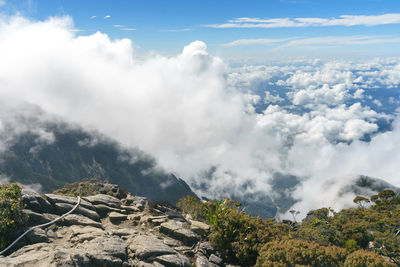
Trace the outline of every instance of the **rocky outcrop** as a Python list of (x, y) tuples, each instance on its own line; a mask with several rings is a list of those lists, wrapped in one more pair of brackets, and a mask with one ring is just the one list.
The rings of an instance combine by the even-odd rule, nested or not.
[[(184, 266), (226, 266), (218, 253), (207, 241), (206, 236), (209, 230), (209, 226), (201, 222), (186, 220), (178, 210), (170, 205), (159, 203), (150, 203), (146, 198), (133, 196), (129, 194), (123, 200), (109, 195), (99, 194), (83, 198), (81, 203), (75, 211), (56, 223), (43, 229), (36, 229), (25, 236), (7, 256), (0, 256), (0, 266), (147, 266), (171, 266), (175, 267)], [(42, 195), (30, 190), (24, 190), (21, 197), (26, 205), (25, 213), (29, 216), (28, 225), (31, 226), (51, 221), (72, 208), (76, 204), (77, 198), (50, 194)], [(25, 229), (21, 229), (15, 235), (22, 233)]]

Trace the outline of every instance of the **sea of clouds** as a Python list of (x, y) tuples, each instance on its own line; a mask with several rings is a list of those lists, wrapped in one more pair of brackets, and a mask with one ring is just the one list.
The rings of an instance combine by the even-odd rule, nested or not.
[(38, 126), (35, 121), (61, 119), (104, 134), (117, 140), (126, 147), (136, 147), (154, 156), (162, 168), (183, 178), (202, 196), (221, 197), (226, 195), (264, 192), (271, 195), (269, 181), (275, 172), (299, 176), (303, 181), (292, 194), (300, 201), (293, 208), (303, 211), (324, 206), (340, 208), (351, 202), (354, 194), (337, 195), (358, 173), (382, 178), (400, 187), (400, 121), (397, 114), (399, 104), (400, 62), (396, 59), (378, 59), (361, 62), (339, 61), (323, 62), (318, 60), (290, 62), (279, 64), (229, 66), (221, 59), (210, 54), (205, 43), (196, 41), (184, 47), (182, 52), (174, 57), (150, 56), (144, 59), (134, 51), (132, 41), (128, 39), (112, 40), (105, 34), (98, 32), (91, 35), (82, 35), (76, 32), (71, 17), (56, 17), (43, 21), (32, 21), (19, 16), (0, 18), (0, 149), (5, 149), (13, 135), (28, 129), (34, 131), (42, 142), (52, 142), (55, 136)]

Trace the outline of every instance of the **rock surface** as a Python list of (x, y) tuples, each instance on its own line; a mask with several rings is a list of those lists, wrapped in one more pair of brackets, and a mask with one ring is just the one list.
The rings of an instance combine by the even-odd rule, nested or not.
[[(43, 229), (36, 229), (24, 237), (6, 257), (0, 256), (0, 266), (31, 267), (40, 266), (138, 266), (180, 267), (199, 266), (227, 266), (208, 242), (201, 240), (209, 229), (208, 225), (200, 222), (188, 221), (175, 209), (169, 205), (164, 206), (161, 204), (149, 205), (147, 198), (128, 195), (123, 200), (103, 194), (83, 198), (82, 203), (74, 212), (56, 223)], [(28, 225), (36, 225), (50, 221), (70, 210), (76, 203), (78, 198), (48, 194), (44, 197), (34, 191), (25, 190), (22, 197), (27, 209), (23, 211), (29, 215)], [(21, 234), (23, 229), (18, 229)]]

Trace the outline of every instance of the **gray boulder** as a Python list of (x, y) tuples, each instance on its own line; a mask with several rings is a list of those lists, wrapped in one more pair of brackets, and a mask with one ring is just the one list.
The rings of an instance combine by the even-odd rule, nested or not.
[(30, 225), (32, 226), (41, 224), (49, 222), (59, 217), (59, 216), (53, 214), (45, 213), (39, 213), (32, 211), (28, 209), (24, 209), (23, 212), (24, 213), (28, 215), (28, 225)]
[(126, 214), (122, 214), (117, 212), (111, 212), (108, 216), (111, 222), (115, 224), (117, 224), (125, 220), (127, 220), (127, 216)]
[[(46, 196), (48, 200), (53, 206), (57, 203), (66, 203), (71, 205), (74, 206), (77, 204), (77, 197), (73, 197), (60, 195), (50, 194), (46, 194)], [(95, 211), (95, 209), (93, 205), (89, 202), (82, 198), (80, 204), (80, 206), (85, 207), (83, 208), (89, 209), (93, 211)]]
[(189, 259), (185, 256), (180, 254), (167, 254), (169, 255), (165, 255), (157, 256), (154, 260), (168, 267), (191, 267)]
[(97, 195), (85, 197), (84, 199), (90, 202), (94, 205), (102, 204), (107, 206), (119, 209), (121, 207), (122, 203), (118, 198), (111, 196), (103, 194), (97, 194)]
[(206, 257), (202, 256), (197, 256), (195, 260), (195, 266), (198, 267), (217, 267), (220, 265), (217, 265), (209, 261)]
[[(82, 215), (91, 219), (95, 221), (100, 221), (100, 217), (98, 213), (96, 211), (89, 209), (88, 209), (83, 206), (79, 205), (74, 211), (73, 213)], [(58, 214), (61, 215), (66, 213), (70, 211), (74, 206), (74, 205), (67, 203), (55, 203), (55, 206)]]
[(99, 228), (102, 228), (102, 224), (98, 222), (92, 220), (84, 216), (77, 214), (69, 214), (61, 220), (56, 223), (59, 225), (68, 225), (66, 226), (72, 225), (76, 225), (91, 226)]
[(53, 212), (53, 208), (49, 201), (41, 196), (40, 194), (32, 190), (23, 188), (21, 192), (21, 198), (22, 202), (26, 205), (26, 208), (38, 213), (49, 212)]
[(46, 266), (64, 266), (68, 267), (79, 266), (83, 265), (77, 265), (71, 255), (69, 250), (61, 247), (46, 243), (36, 243), (38, 244), (29, 245), (22, 248), (8, 256), (4, 258), (0, 258), (0, 266), (19, 267)]
[(182, 222), (174, 220), (170, 220), (160, 225), (160, 232), (180, 241), (189, 246), (193, 245), (197, 242), (199, 241), (199, 236), (194, 233), (190, 228), (189, 230), (189, 224)]
[(149, 259), (153, 259), (158, 256), (172, 254), (176, 254), (176, 252), (170, 247), (164, 244), (162, 240), (158, 239), (155, 235), (149, 234), (144, 235), (139, 235), (133, 238), (130, 243), (129, 248), (133, 253), (137, 257), (141, 260), (148, 261)]

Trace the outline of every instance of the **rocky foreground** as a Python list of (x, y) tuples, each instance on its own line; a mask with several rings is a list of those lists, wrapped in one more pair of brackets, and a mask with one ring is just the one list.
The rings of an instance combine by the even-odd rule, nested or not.
[[(210, 227), (206, 224), (186, 218), (174, 207), (166, 203), (150, 202), (146, 198), (129, 195), (122, 199), (106, 194), (98, 194), (82, 198), (81, 203), (74, 212), (56, 223), (44, 229), (38, 228), (31, 232), (18, 243), (10, 255), (0, 257), (0, 266), (144, 266), (227, 266), (209, 243), (206, 237)], [(27, 189), (23, 189), (22, 194), (23, 201), (26, 205), (25, 213), (29, 216), (27, 227), (14, 234), (15, 238), (31, 226), (48, 222), (71, 210), (77, 202), (77, 198), (73, 197), (51, 194), (42, 195)], [(115, 185), (106, 185), (111, 188)]]

